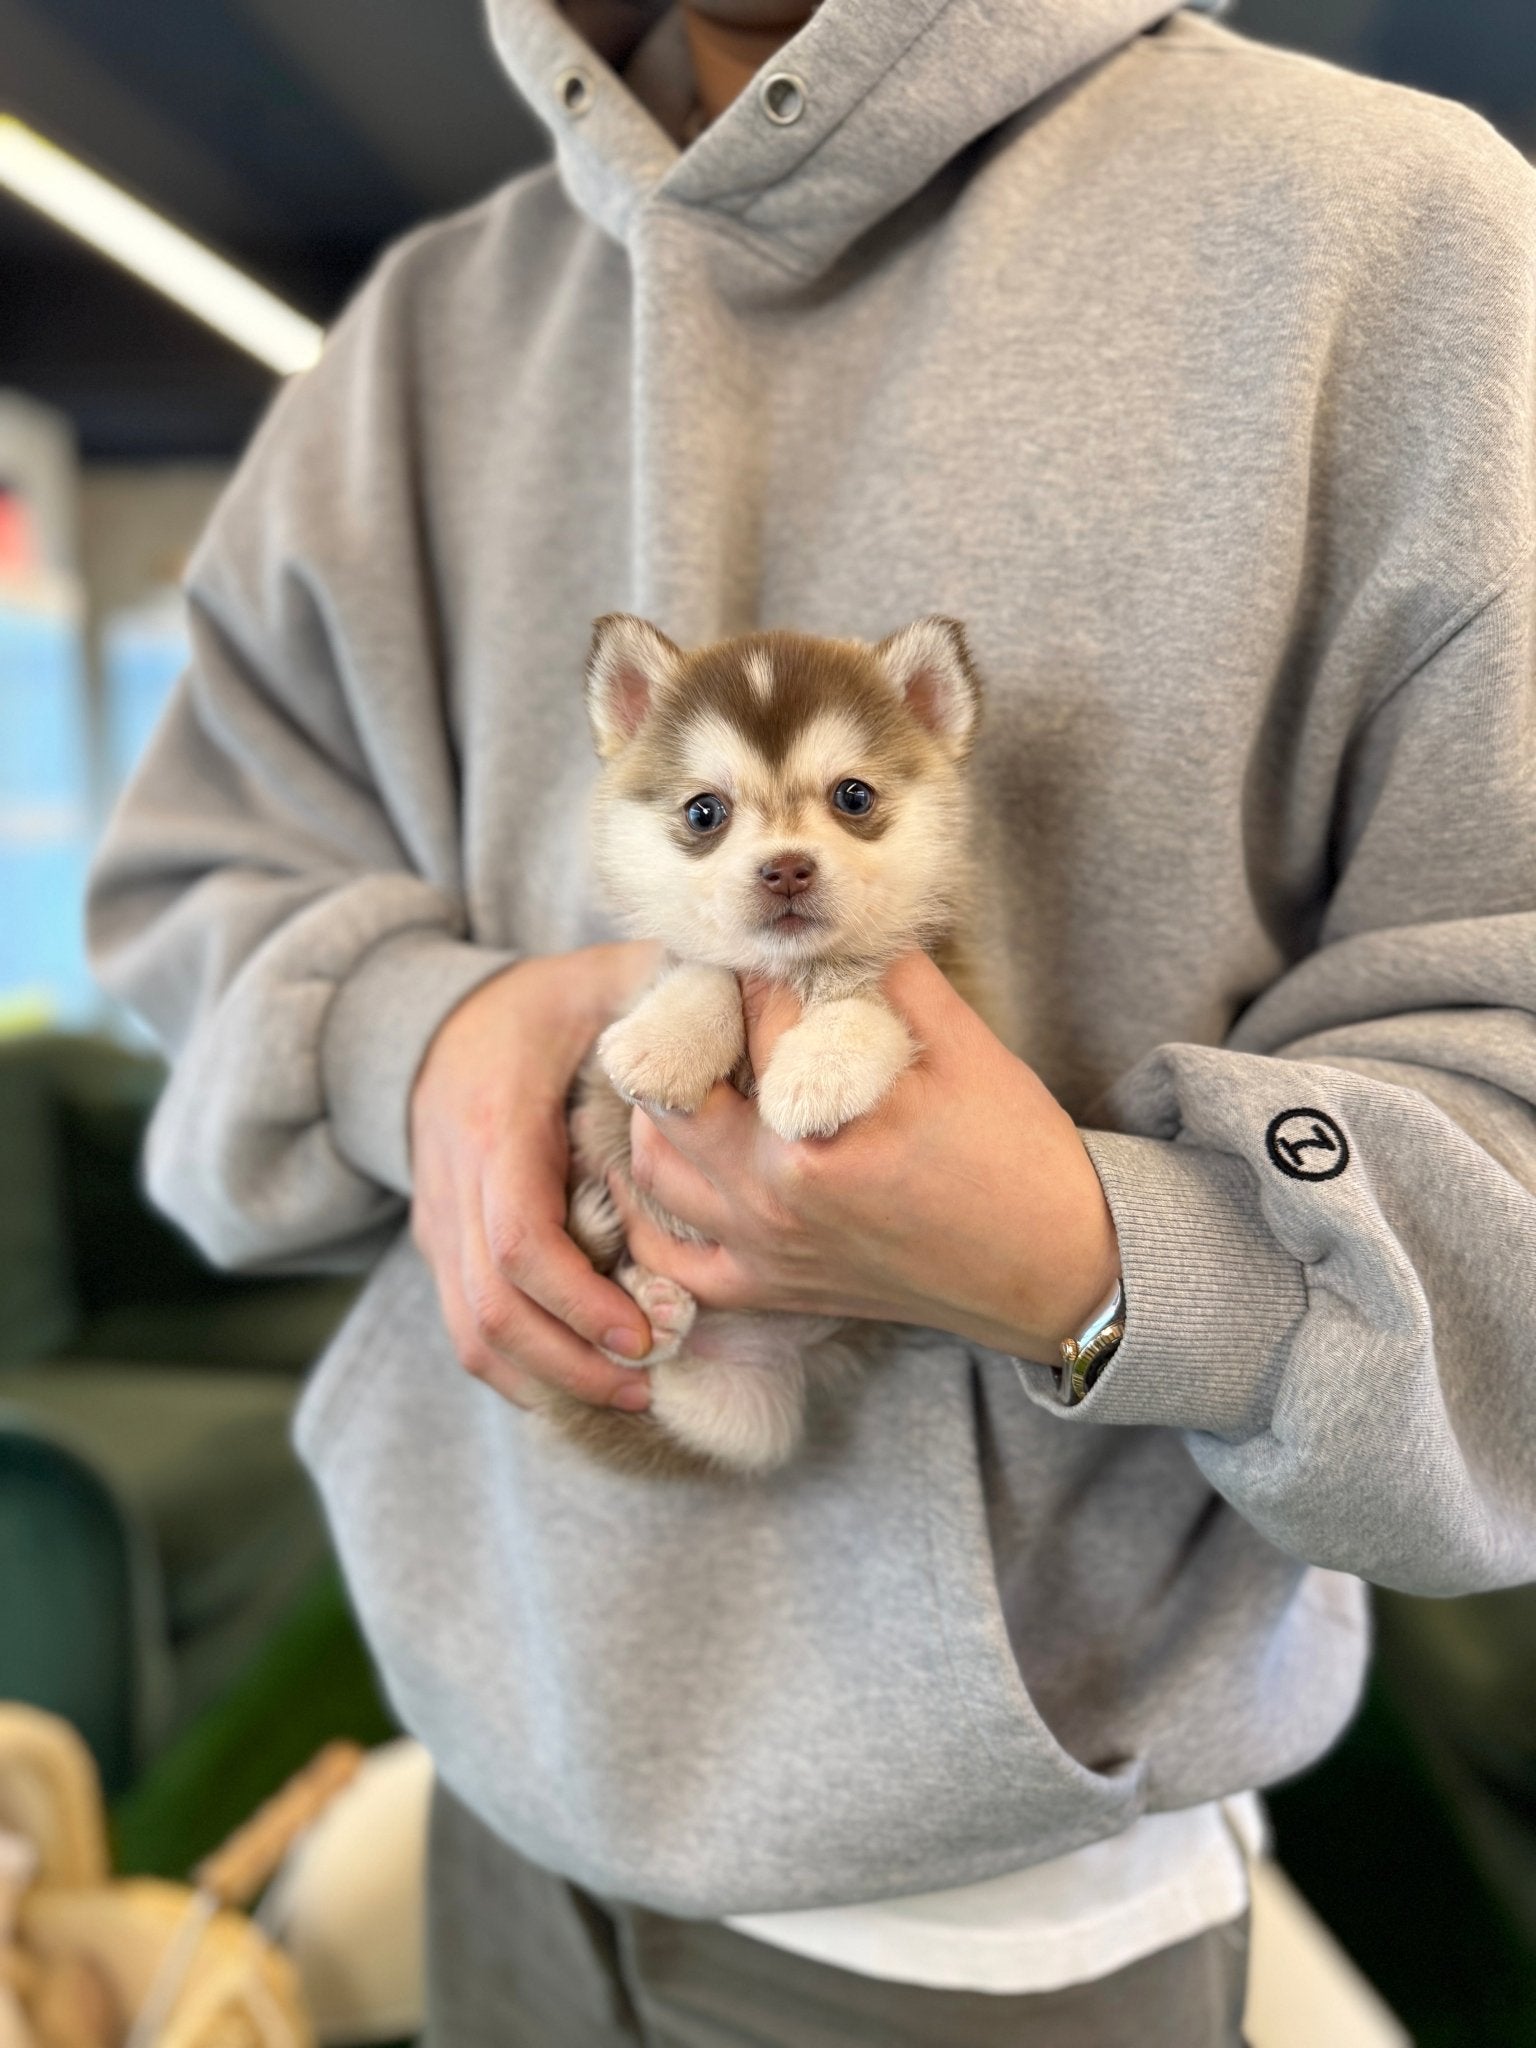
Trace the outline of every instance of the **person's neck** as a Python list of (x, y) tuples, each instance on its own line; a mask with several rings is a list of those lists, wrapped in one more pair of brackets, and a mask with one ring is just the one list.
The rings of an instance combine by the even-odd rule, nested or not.
[(681, 11), (695, 73), (699, 105), (707, 122), (715, 119), (736, 98), (759, 69), (794, 34), (814, 10), (814, 0), (799, 6), (787, 0), (780, 16), (771, 26), (748, 26), (722, 21), (683, 0)]

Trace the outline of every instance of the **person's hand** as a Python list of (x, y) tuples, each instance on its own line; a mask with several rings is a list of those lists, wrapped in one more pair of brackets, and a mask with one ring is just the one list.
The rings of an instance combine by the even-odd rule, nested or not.
[(410, 1106), (413, 1236), (433, 1272), (447, 1329), (462, 1365), (514, 1402), (526, 1406), (530, 1381), (543, 1381), (593, 1404), (642, 1409), (650, 1399), (646, 1374), (614, 1366), (594, 1345), (639, 1358), (652, 1346), (648, 1322), (628, 1294), (596, 1271), (565, 1230), (567, 1164), (566, 1101), (571, 1081), (597, 1034), (624, 1009), (656, 968), (659, 951), (647, 944), (617, 944), (522, 960), (482, 985), (451, 1012), (432, 1040), (414, 1083)]
[[(829, 1139), (785, 1143), (763, 1126), (750, 1102), (722, 1083), (693, 1117), (634, 1112), (632, 1172), (663, 1209), (712, 1240), (703, 1247), (682, 1242), (661, 1231), (616, 1184), (636, 1261), (679, 1282), (707, 1306), (874, 1318), (950, 1331), (1005, 1352), (1055, 1363), (1059, 1342), (1098, 1308), (1121, 1269), (1115, 1228), (1099, 1180), (1074, 1122), (1030, 1068), (1009, 1052), (924, 955), (912, 954), (892, 966), (882, 986), (923, 1050), (881, 1105)], [(792, 993), (749, 981), (744, 989), (753, 1067), (760, 1073), (777, 1038), (800, 1014)]]

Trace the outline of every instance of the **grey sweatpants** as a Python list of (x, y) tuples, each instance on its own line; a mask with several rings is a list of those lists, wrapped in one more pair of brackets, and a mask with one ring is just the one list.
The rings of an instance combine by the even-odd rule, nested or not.
[(626, 1904), (599, 1899), (523, 1860), (439, 1787), (432, 1812), (428, 1896), (428, 2023), (424, 2048), (844, 2048), (844, 2044), (871, 2044), (871, 2048), (1239, 2048), (1247, 1959), (1247, 1922), (1235, 1922), (1138, 1961), (1109, 1977), (1056, 1992), (1017, 1997), (929, 1990), (856, 1975), (773, 1948), (716, 1923), (678, 1920)]

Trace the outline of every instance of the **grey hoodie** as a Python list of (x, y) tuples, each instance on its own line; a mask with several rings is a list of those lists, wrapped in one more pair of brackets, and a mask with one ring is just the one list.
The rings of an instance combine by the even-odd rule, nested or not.
[[(392, 247), (354, 298), (316, 367), (277, 395), (187, 571), (196, 655), (99, 861), (91, 924), (102, 975), (162, 1033), (176, 1064), (149, 1142), (151, 1190), (218, 1259), (251, 1268), (373, 1263), (368, 1289), (308, 1388), (298, 1429), (393, 1700), (457, 1792), (528, 1855), (606, 1892), (699, 1916), (847, 1901), (980, 1879), (1108, 1835), (1137, 1816), (1294, 1773), (1333, 1740), (1355, 1701), (1367, 1642), (1363, 1579), (1439, 1594), (1536, 1576), (1536, 176), (1469, 112), (1260, 47), (1151, 0), (828, 0), (775, 64), (800, 80), (799, 119), (775, 123), (751, 89), (684, 153), (547, 0), (493, 0), (497, 48), (556, 136), (560, 160)], [(652, 1485), (592, 1465), (458, 1369), (404, 1223), (408, 1086), (433, 1029), (464, 994), (511, 959), (605, 936), (588, 887), (583, 806), (593, 771), (578, 681), (591, 618), (636, 608), (687, 642), (762, 623), (873, 637), (930, 609), (964, 618), (991, 693), (975, 795), (992, 823), (1020, 1050), (1082, 1124), (1124, 1247), (1130, 1334), (1084, 1406), (1057, 1410), (1044, 1377), (942, 1335), (914, 1335), (791, 1468), (762, 1483)]]

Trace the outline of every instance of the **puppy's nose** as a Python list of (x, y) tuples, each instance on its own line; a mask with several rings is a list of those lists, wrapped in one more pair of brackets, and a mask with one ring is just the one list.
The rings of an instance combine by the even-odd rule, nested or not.
[(791, 852), (776, 856), (762, 865), (759, 870), (760, 880), (770, 893), (787, 898), (792, 898), (810, 889), (815, 880), (817, 869), (815, 860), (810, 854)]

